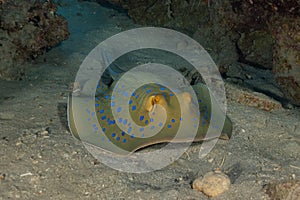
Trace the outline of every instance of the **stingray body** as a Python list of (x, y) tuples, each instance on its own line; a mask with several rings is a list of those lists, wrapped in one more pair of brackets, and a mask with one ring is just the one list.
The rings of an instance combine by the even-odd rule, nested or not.
[[(113, 153), (125, 155), (133, 152), (143, 147), (153, 144), (167, 142), (186, 142), (206, 140), (219, 137), (221, 132), (221, 138), (229, 139), (232, 131), (232, 124), (230, 120), (226, 115), (225, 119), (224, 126), (213, 125), (218, 116), (224, 115), (220, 108), (217, 108), (216, 116), (211, 116), (211, 105), (214, 100), (210, 97), (208, 88), (203, 84), (198, 84), (192, 87), (196, 92), (197, 98), (197, 102), (193, 101), (190, 93), (185, 91), (180, 91), (175, 94), (171, 89), (156, 83), (146, 84), (138, 88), (132, 93), (126, 91), (124, 86), (116, 82), (108, 88), (102, 90), (101, 81), (98, 85), (96, 95), (94, 100), (94, 104), (85, 105), (87, 101), (80, 97), (69, 97), (68, 108), (68, 117), (69, 127), (73, 135), (84, 142), (91, 144)], [(211, 124), (217, 135), (206, 136), (209, 125)], [(129, 100), (118, 102), (116, 98), (116, 93), (125, 97)], [(87, 108), (80, 112), (72, 110), (77, 106), (84, 106)], [(183, 126), (179, 125), (185, 121), (188, 116), (191, 120)], [(77, 121), (75, 115), (86, 119), (87, 120)], [(177, 135), (179, 129), (181, 134)], [(77, 98), (75, 102), (73, 98)]]

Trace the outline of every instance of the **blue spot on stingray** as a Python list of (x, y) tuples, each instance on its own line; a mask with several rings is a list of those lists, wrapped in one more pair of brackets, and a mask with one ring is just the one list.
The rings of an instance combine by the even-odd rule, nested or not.
[(94, 130), (97, 131), (98, 129), (98, 127), (94, 127)]
[(152, 131), (155, 127), (156, 126), (151, 126), (150, 130), (151, 129)]
[(165, 87), (161, 87), (161, 88), (159, 89), (163, 91), (167, 89)]
[(120, 107), (118, 107), (116, 111), (119, 113), (120, 111), (121, 113), (122, 108)]
[(132, 130), (132, 128), (130, 126), (127, 131), (129, 134)]
[(129, 100), (129, 105), (131, 105), (133, 101), (131, 100)]
[(103, 114), (104, 112), (103, 108), (102, 110), (99, 111), (100, 114)]
[(197, 101), (200, 103), (203, 101), (200, 99)]
[(172, 127), (169, 123), (167, 127), (170, 128)]
[(90, 114), (90, 110), (88, 109), (86, 109), (86, 111), (89, 115)]
[(111, 102), (111, 107), (114, 107), (115, 106), (115, 102)]
[(95, 116), (95, 112), (93, 112), (92, 111), (91, 116)]
[(136, 109), (136, 105), (132, 106), (132, 111), (135, 111)]
[(110, 120), (109, 123), (109, 125), (111, 125), (115, 124), (115, 120)]
[(135, 96), (137, 94), (134, 92), (133, 91), (132, 96)]
[(207, 123), (204, 121), (202, 121), (202, 125), (205, 125)]
[(150, 89), (145, 92), (148, 94), (153, 90)]
[(106, 116), (102, 116), (101, 119), (104, 120), (106, 119)]
[(150, 118), (150, 122), (154, 122), (154, 119), (152, 118)]
[(128, 123), (128, 126), (131, 126), (131, 123)]
[(123, 83), (121, 87), (124, 88), (125, 87)]
[(123, 120), (124, 119), (120, 118), (118, 119), (119, 123), (122, 123)]
[(103, 98), (108, 99), (109, 99), (109, 95), (107, 95)]
[(172, 93), (170, 93), (171, 98), (173, 96), (175, 95)]
[(128, 92), (124, 91), (123, 92), (122, 94), (127, 97), (128, 97)]
[(106, 128), (102, 128), (102, 131), (105, 132), (106, 130)]
[(126, 143), (126, 139), (123, 139), (123, 143)]
[(180, 121), (184, 120), (182, 119), (184, 118), (180, 117)]
[(159, 124), (160, 127), (164, 125), (163, 124), (161, 121)]
[(137, 95), (136, 98), (137, 99), (140, 97)]
[(125, 132), (123, 130), (121, 134), (123, 136), (125, 136)]
[(143, 126), (141, 129), (140, 127), (140, 132), (144, 131), (144, 130)]
[(121, 91), (121, 89), (118, 89), (117, 93), (120, 93)]
[(198, 118), (194, 117), (194, 121), (197, 121), (197, 119)]
[(113, 96), (111, 96), (111, 100), (114, 100), (116, 98)]
[(94, 127), (96, 127), (96, 124), (91, 125)]
[(172, 119), (171, 122), (174, 123), (175, 123), (175, 119)]
[(146, 89), (148, 87), (145, 85), (144, 84), (143, 89)]
[(220, 127), (217, 125), (214, 127), (217, 129)]
[(125, 125), (127, 124), (127, 120), (126, 118), (123, 122), (124, 126)]
[(144, 134), (142, 134), (141, 137), (144, 137)]
[(120, 139), (120, 137), (117, 137), (116, 140), (119, 141)]
[(97, 103), (96, 102), (95, 107), (99, 107), (99, 104)]
[(112, 133), (111, 136), (114, 137), (117, 135), (114, 133)]
[(134, 134), (131, 134), (130, 138), (134, 138)]
[(145, 120), (145, 121), (146, 126), (149, 122), (148, 120)]
[(144, 116), (142, 116), (144, 115), (140, 116), (140, 121), (143, 121), (144, 120)]

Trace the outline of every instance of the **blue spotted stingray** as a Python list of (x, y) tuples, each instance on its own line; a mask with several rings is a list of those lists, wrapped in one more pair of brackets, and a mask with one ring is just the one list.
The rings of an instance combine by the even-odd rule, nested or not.
[[(85, 142), (96, 146), (108, 151), (119, 154), (129, 154), (141, 148), (154, 144), (166, 142), (184, 142), (199, 141), (219, 137), (220, 133), (209, 137), (206, 134), (210, 124), (216, 132), (221, 132), (221, 139), (230, 139), (232, 131), (232, 124), (230, 119), (226, 115), (224, 126), (213, 125), (218, 116), (211, 116), (211, 110), (212, 100), (209, 94), (209, 91), (204, 84), (198, 84), (192, 87), (196, 92), (198, 102), (193, 102), (191, 96), (188, 92), (183, 92), (176, 95), (171, 89), (156, 83), (146, 84), (140, 87), (131, 93), (127, 91), (124, 86), (116, 82), (107, 89), (101, 85), (100, 80), (96, 90), (95, 103), (92, 108), (87, 107), (84, 114), (89, 116), (84, 123), (88, 127), (93, 129), (93, 133), (89, 131), (78, 133), (77, 127), (73, 117), (72, 103), (72, 98), (70, 95), (68, 106), (68, 117), (70, 130), (75, 137)], [(112, 94), (117, 94), (126, 97), (128, 101), (117, 104), (116, 97)], [(191, 119), (185, 127), (180, 127), (181, 123), (185, 122), (187, 116)], [(224, 115), (221, 109), (217, 108), (217, 115)], [(90, 123), (91, 118), (96, 118), (97, 123)], [(184, 99), (181, 105), (178, 98)], [(183, 134), (177, 134), (180, 128)], [(117, 148), (125, 151), (116, 150), (116, 146)], [(129, 115), (123, 113), (127, 111)], [(195, 129), (196, 134), (192, 134)], [(199, 104), (199, 112), (197, 109)]]

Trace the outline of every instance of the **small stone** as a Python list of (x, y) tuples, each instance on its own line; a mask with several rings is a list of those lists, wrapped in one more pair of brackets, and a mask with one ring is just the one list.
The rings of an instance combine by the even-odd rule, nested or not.
[(196, 189), (202, 192), (206, 195), (210, 197), (215, 197), (227, 191), (231, 185), (229, 177), (225, 174), (219, 171), (215, 171), (217, 172), (209, 172), (206, 174), (205, 174), (203, 178), (199, 178), (195, 179), (192, 185), (192, 189)]
[(16, 143), (16, 146), (19, 146), (23, 144), (24, 143), (20, 140), (19, 139)]
[(0, 174), (0, 180), (5, 180), (6, 175), (4, 174)]
[(49, 133), (46, 129), (44, 132), (43, 130), (40, 134), (42, 138), (50, 138)]

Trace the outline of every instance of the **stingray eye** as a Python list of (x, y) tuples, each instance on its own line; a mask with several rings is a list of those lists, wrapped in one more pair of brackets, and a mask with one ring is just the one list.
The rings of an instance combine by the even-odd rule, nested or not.
[(151, 96), (146, 102), (145, 107), (145, 109), (149, 112), (153, 109), (155, 102), (155, 96)]
[(160, 100), (160, 96), (156, 95), (153, 99), (153, 103), (158, 103)]

